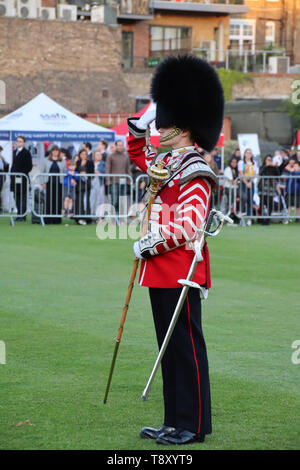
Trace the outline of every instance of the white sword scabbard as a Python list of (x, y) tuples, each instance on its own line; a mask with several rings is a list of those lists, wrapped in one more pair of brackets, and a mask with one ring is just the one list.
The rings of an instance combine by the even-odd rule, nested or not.
[[(200, 289), (200, 297), (203, 299), (207, 299), (208, 294), (208, 290), (201, 286), (197, 283), (192, 281), (195, 273), (198, 262), (203, 259), (202, 254), (206, 236), (216, 236), (221, 230), (224, 222), (233, 223), (232, 219), (231, 219), (220, 212), (213, 209), (210, 213), (205, 226), (205, 229), (199, 229), (200, 237), (193, 242), (193, 247), (195, 254), (186, 279), (179, 279), (178, 281), (183, 287), (173, 315), (163, 342), (147, 383), (141, 397), (143, 401), (147, 400), (151, 385), (160, 364), (169, 342), (187, 295), (189, 287)], [(209, 231), (215, 216), (220, 222), (216, 229), (212, 232)]]

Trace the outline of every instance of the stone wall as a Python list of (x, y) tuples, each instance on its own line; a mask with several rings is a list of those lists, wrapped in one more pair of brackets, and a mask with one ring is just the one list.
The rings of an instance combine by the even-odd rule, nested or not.
[(299, 79), (296, 75), (290, 74), (253, 74), (250, 81), (248, 81), (237, 83), (233, 86), (232, 93), (234, 99), (287, 99), (293, 91), (292, 84), (294, 80)]
[[(249, 99), (279, 99), (284, 100), (290, 97), (290, 96), (293, 91), (292, 85), (295, 80), (299, 80), (299, 76), (292, 74), (283, 74), (279, 75), (271, 74), (251, 74), (251, 80), (237, 83), (233, 86), (232, 90), (233, 100)], [(124, 78), (130, 90), (130, 94), (133, 98), (134, 95), (149, 96), (150, 82), (154, 69), (149, 69), (146, 71), (128, 71), (124, 72)]]
[(227, 102), (225, 108), (225, 114), (231, 118), (231, 129), (232, 139), (237, 139), (237, 134), (242, 133), (257, 133), (260, 139), (277, 142), (282, 145), (291, 145), (294, 136), (293, 129), (293, 124), (287, 113), (281, 111), (281, 100), (270, 100), (243, 100), (232, 102)]
[(0, 113), (4, 114), (15, 109), (28, 101), (42, 91), (72, 111), (77, 113), (108, 112), (118, 112), (123, 109), (133, 108), (135, 104), (130, 101), (128, 88), (124, 79), (121, 67), (121, 27), (85, 22), (74, 22), (31, 20), (27, 20), (16, 18), (0, 18), (0, 79), (6, 83), (6, 92), (7, 96), (6, 105), (0, 105)]

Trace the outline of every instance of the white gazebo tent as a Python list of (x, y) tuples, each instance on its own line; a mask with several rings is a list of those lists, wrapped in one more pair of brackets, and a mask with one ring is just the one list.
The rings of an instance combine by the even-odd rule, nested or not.
[[(16, 140), (17, 136), (21, 135), (25, 136), (27, 141), (33, 143), (37, 146), (43, 147), (43, 142), (61, 143), (65, 142), (72, 143), (79, 145), (84, 142), (98, 142), (103, 139), (109, 142), (115, 141), (115, 132), (81, 118), (60, 105), (45, 94), (41, 93), (20, 108), (0, 119), (0, 145), (4, 148), (3, 155), (6, 161), (11, 165), (12, 159), (12, 142)], [(5, 201), (9, 196), (9, 184), (7, 179), (3, 188), (4, 193), (3, 198)], [(38, 162), (34, 161), (33, 173), (38, 170)], [(44, 155), (43, 151), (40, 157)]]
[(112, 143), (115, 137), (115, 132), (81, 118), (60, 105), (42, 92), (26, 104), (15, 111), (0, 119), (0, 141), (14, 141), (18, 135), (24, 135), (29, 142), (97, 142), (102, 139)]

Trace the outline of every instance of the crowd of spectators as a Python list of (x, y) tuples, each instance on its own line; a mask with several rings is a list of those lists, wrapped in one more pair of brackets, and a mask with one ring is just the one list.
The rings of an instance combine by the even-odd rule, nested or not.
[[(142, 173), (130, 160), (122, 139), (110, 144), (103, 140), (93, 147), (91, 143), (85, 142), (73, 158), (68, 150), (54, 145), (47, 151), (39, 172), (43, 174), (41, 185), (41, 193), (37, 199), (37, 205), (43, 203), (43, 207), (35, 210), (47, 215), (44, 219), (45, 224), (59, 224), (62, 220), (62, 215), (73, 218), (80, 225), (90, 224), (95, 220), (102, 220), (105, 212), (97, 213), (98, 208), (105, 203), (112, 204), (116, 214), (124, 213), (124, 208), (120, 206), (121, 197), (130, 194), (130, 176), (134, 183)], [(222, 211), (230, 214), (236, 221), (247, 218), (247, 225), (252, 225), (255, 216), (260, 216), (259, 222), (269, 224), (271, 214), (285, 207), (289, 216), (295, 208), (296, 221), (300, 221), (300, 150), (293, 152), (291, 148), (276, 150), (273, 155), (267, 154), (262, 161), (253, 155), (251, 149), (246, 149), (242, 155), (237, 147), (222, 171), (222, 160), (216, 149), (204, 157), (210, 167), (220, 178), (220, 189), (218, 200)], [(32, 158), (25, 146), (26, 139), (20, 135), (16, 141), (16, 148), (13, 153), (13, 161), (10, 169), (2, 154), (2, 150), (0, 146), (0, 213), (2, 212), (1, 195), (6, 172), (20, 172), (28, 175), (32, 168)], [(11, 176), (10, 189), (13, 193), (18, 216), (17, 221), (26, 220), (26, 181)], [(133, 184), (134, 200), (140, 203), (147, 183), (147, 178), (140, 178), (137, 189)], [(94, 220), (90, 214), (95, 214)]]
[[(109, 146), (107, 142), (102, 139), (94, 150), (91, 143), (85, 142), (73, 159), (65, 151), (65, 158), (61, 158), (65, 163), (65, 168), (60, 170), (56, 165), (53, 171), (53, 151), (51, 150), (46, 160), (50, 162), (45, 169), (47, 173), (65, 173), (63, 181), (60, 180), (59, 175), (53, 175), (51, 179), (52, 188), (49, 187), (46, 193), (46, 213), (49, 214), (49, 204), (47, 200), (51, 202), (51, 213), (61, 214), (62, 209), (58, 203), (54, 209), (55, 201), (51, 199), (56, 198), (58, 193), (58, 199), (63, 201), (63, 205), (64, 215), (73, 218), (77, 224), (84, 225), (91, 224), (96, 218), (91, 218), (91, 214), (97, 214), (97, 210), (102, 204), (111, 203), (114, 207), (117, 214), (119, 213), (119, 196), (127, 195), (127, 183), (125, 174), (131, 176), (130, 160), (122, 140), (118, 140)], [(44, 223), (61, 223), (61, 217), (53, 219), (46, 217)], [(117, 176), (104, 176), (107, 175), (125, 175), (123, 177)], [(63, 195), (63, 199), (60, 197), (61, 191)], [(40, 172), (44, 173), (44, 169)]]
[[(110, 174), (132, 175), (129, 157), (122, 140), (119, 140), (110, 145), (102, 139), (94, 149), (91, 143), (85, 142), (73, 157), (68, 150), (55, 145), (49, 147), (41, 164), (39, 172), (43, 175), (40, 179), (41, 187), (37, 194), (33, 195), (36, 212), (47, 215), (44, 219), (44, 224), (61, 224), (63, 215), (71, 217), (80, 225), (92, 223), (91, 214), (96, 214), (97, 207), (102, 203), (109, 200), (118, 212), (119, 208), (119, 197), (121, 177), (111, 178), (104, 176)], [(0, 213), (3, 212), (1, 195), (7, 172), (23, 173), (28, 176), (33, 167), (31, 154), (25, 147), (26, 138), (20, 135), (16, 141), (16, 148), (13, 152), (13, 160), (11, 168), (2, 155), (3, 148), (0, 146)], [(27, 209), (27, 179), (10, 175), (10, 189), (14, 197), (14, 203), (17, 214), (16, 221), (25, 221)]]
[[(254, 157), (251, 149), (245, 149), (243, 156), (238, 147), (231, 156), (223, 171), (221, 170), (220, 159), (215, 157), (212, 163), (210, 154), (205, 159), (218, 176), (224, 176), (221, 199), (225, 198), (222, 206), (225, 212), (231, 209), (224, 207), (224, 201), (232, 204), (232, 215), (235, 219), (237, 215), (248, 218), (247, 225), (252, 225), (255, 215), (260, 217), (257, 221), (265, 225), (269, 224), (271, 215), (282, 211), (287, 215), (291, 215), (294, 208), (296, 217), (294, 222), (300, 222), (300, 177), (300, 149), (284, 148), (276, 150), (273, 155), (268, 153), (263, 160)], [(263, 219), (263, 215), (268, 216)], [(215, 155), (215, 151), (211, 154)]]

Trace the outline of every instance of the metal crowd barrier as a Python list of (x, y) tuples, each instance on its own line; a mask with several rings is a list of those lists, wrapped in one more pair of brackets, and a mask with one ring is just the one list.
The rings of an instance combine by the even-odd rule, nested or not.
[[(244, 179), (240, 177), (236, 178), (233, 182), (223, 175), (218, 175), (219, 185), (216, 193), (212, 194), (211, 206), (219, 210), (225, 215), (234, 215), (244, 225), (246, 219), (253, 219), (264, 220), (269, 219), (273, 222), (278, 222), (287, 223), (291, 219), (300, 219), (300, 176), (292, 176), (283, 174), (276, 176), (263, 176), (247, 177), (249, 187), (245, 184)], [(135, 182), (135, 202), (139, 203), (144, 188), (148, 183), (148, 176), (143, 174), (138, 177)]]
[(288, 223), (290, 219), (300, 219), (300, 176), (286, 175), (284, 174), (276, 176), (269, 176), (239, 177), (235, 180), (234, 213), (243, 223), (244, 219), (269, 220), (276, 222)]
[(2, 173), (1, 171), (0, 176), (0, 217), (6, 217), (10, 218), (10, 224), (14, 226), (15, 220), (25, 220), (27, 215), (30, 211), (29, 191), (30, 183), (29, 177), (26, 174), (18, 172), (8, 172)]
[[(118, 223), (123, 219), (140, 217), (144, 207), (143, 199), (149, 180), (148, 174), (140, 174), (133, 183), (132, 176), (120, 174), (80, 174), (66, 185), (64, 179), (67, 174), (53, 173), (40, 173), (33, 176), (31, 180), (24, 173), (0, 173), (0, 217), (9, 217), (13, 226), (16, 220), (25, 219), (29, 212), (32, 212), (32, 221), (43, 225), (60, 222), (63, 217), (67, 216), (79, 222), (87, 223), (97, 219), (112, 218)], [(212, 196), (211, 206), (227, 215), (235, 216), (243, 226), (246, 219), (261, 221), (267, 221), (287, 223), (291, 219), (300, 219), (300, 175), (291, 175), (284, 174), (276, 176), (259, 176), (243, 178), (238, 177), (233, 183), (222, 175), (218, 175), (219, 185), (217, 192)]]
[(133, 181), (131, 175), (117, 174), (78, 174), (68, 179), (67, 184), (63, 181), (66, 174), (56, 173), (40, 173), (33, 176), (32, 181), (32, 213), (37, 223), (39, 220), (42, 225), (59, 223), (60, 219), (65, 216), (75, 219), (79, 223), (89, 223), (94, 219), (110, 217), (117, 220), (129, 217), (129, 209), (132, 204), (133, 198)]
[(226, 177), (222, 175), (217, 175), (219, 184), (217, 190), (217, 192), (212, 194), (211, 207), (212, 207), (220, 211), (225, 215), (229, 216), (233, 211), (233, 207), (234, 191), (235, 185)]

